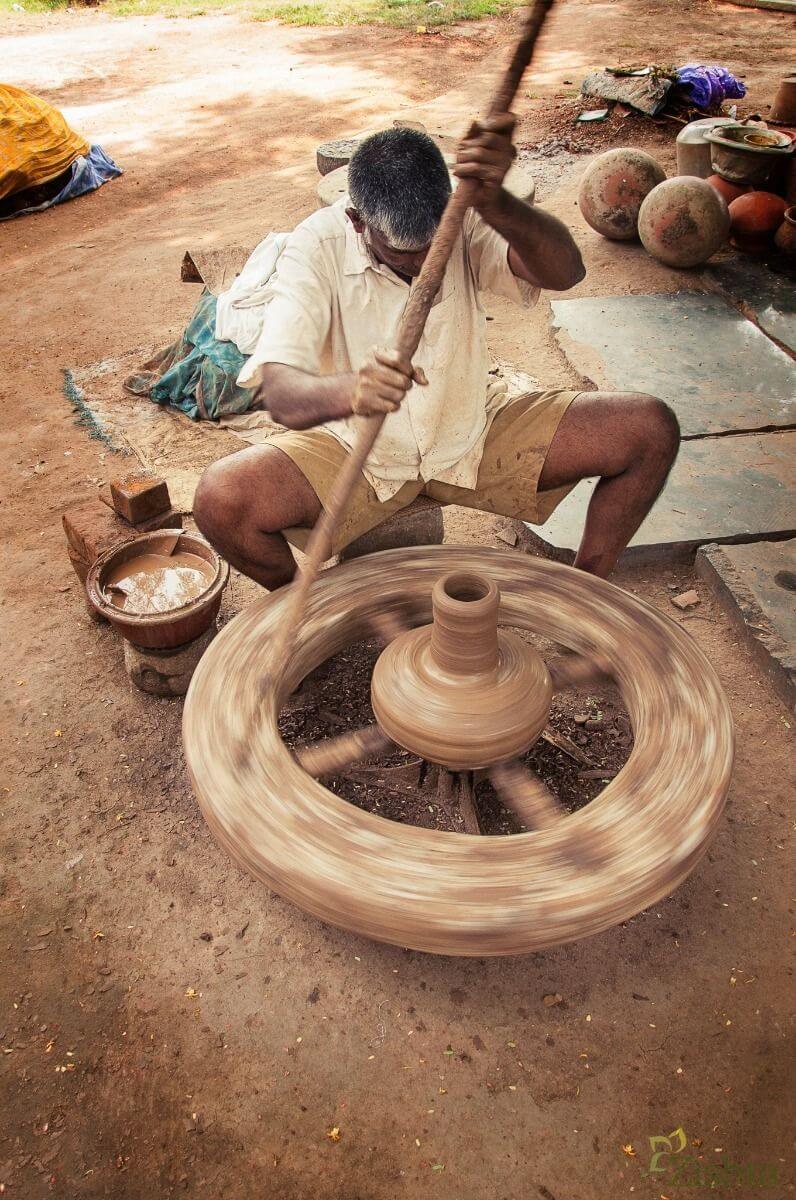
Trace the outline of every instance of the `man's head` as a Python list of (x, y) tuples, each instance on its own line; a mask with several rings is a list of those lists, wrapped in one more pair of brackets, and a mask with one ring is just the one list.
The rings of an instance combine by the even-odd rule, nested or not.
[(348, 187), (351, 207), (346, 210), (356, 229), (363, 235), (378, 259), (398, 272), (413, 277), (419, 274), (429, 246), (451, 192), (449, 172), (438, 146), (428, 135), (410, 128), (396, 128), (377, 133), (364, 140), (356, 150), (349, 164)]

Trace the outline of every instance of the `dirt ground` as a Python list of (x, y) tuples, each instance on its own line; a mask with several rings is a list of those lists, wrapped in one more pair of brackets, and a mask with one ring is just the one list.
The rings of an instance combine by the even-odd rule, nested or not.
[[(179, 260), (189, 243), (255, 240), (271, 228), (287, 228), (314, 209), (314, 148), (322, 140), (422, 112), (457, 129), (477, 107), (517, 19), (451, 30), (434, 39), (393, 31), (280, 28), (222, 15), (189, 20), (107, 18), (97, 11), (63, 11), (52, 17), (12, 17), (1, 27), (4, 79), (44, 94), (125, 167), (125, 175), (88, 198), (0, 227), (0, 361), (2, 365), (3, 729), (0, 1024), (4, 1103), (0, 1135), (0, 1194), (27, 1200), (53, 1196), (147, 1200), (175, 1195), (301, 1199), (598, 1200), (621, 1195), (654, 1200), (705, 1193), (649, 1175), (649, 1137), (685, 1130), (690, 1153), (707, 1163), (770, 1164), (780, 1181), (758, 1195), (792, 1195), (787, 1026), (791, 925), (786, 850), (793, 724), (701, 583), (702, 604), (693, 616), (671, 608), (671, 586), (692, 584), (690, 567), (623, 570), (616, 579), (687, 625), (722, 677), (737, 724), (737, 763), (726, 816), (706, 858), (675, 896), (599, 938), (520, 959), (454, 961), (372, 944), (313, 921), (242, 874), (214, 842), (193, 801), (180, 748), (181, 703), (145, 697), (127, 680), (116, 635), (88, 620), (65, 550), (59, 515), (113, 472), (112, 456), (77, 428), (61, 391), (63, 370), (171, 337), (181, 328), (197, 294), (179, 282)], [(719, 61), (746, 76), (752, 106), (766, 104), (787, 67), (788, 17), (701, 0), (563, 0), (518, 108), (526, 147), (567, 133), (574, 89), (588, 68), (622, 59)], [(637, 247), (605, 243), (583, 227), (573, 199), (580, 160), (554, 150), (540, 167), (540, 197), (574, 225), (590, 268), (579, 294), (675, 289), (699, 281), (653, 265)], [(546, 302), (527, 320), (494, 303), (494, 349), (544, 380), (573, 381), (549, 333)], [(497, 545), (493, 519), (448, 514), (448, 537)], [(632, 122), (632, 136), (672, 164), (675, 129)], [(247, 602), (253, 590), (236, 578), (226, 600), (226, 618)]]

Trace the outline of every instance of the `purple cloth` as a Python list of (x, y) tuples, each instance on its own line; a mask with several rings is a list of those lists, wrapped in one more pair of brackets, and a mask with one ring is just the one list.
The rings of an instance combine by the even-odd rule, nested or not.
[(712, 66), (690, 63), (677, 70), (677, 85), (695, 106), (705, 110), (719, 107), (726, 98), (734, 99), (743, 97), (746, 93), (746, 87), (741, 81), (725, 68), (717, 65)]

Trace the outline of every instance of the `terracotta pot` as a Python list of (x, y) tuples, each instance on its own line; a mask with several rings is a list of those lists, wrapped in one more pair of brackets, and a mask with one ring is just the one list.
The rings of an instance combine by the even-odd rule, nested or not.
[(792, 74), (782, 79), (775, 96), (769, 115), (769, 120), (774, 123), (787, 125), (796, 124), (796, 74)]
[(680, 268), (691, 267), (704, 263), (724, 242), (729, 231), (730, 219), (727, 206), (708, 182), (700, 178), (684, 176), (665, 181), (652, 190), (642, 203), (639, 215), (639, 235), (646, 250), (654, 257), (667, 265)]
[[(89, 599), (96, 611), (109, 620), (125, 639), (140, 647), (166, 649), (186, 645), (200, 636), (207, 630), (218, 613), (223, 590), (228, 580), (229, 566), (200, 534), (179, 529), (152, 531), (112, 547), (98, 558), (87, 573), (86, 588)], [(106, 585), (113, 569), (145, 553), (172, 553), (172, 551), (193, 554), (209, 563), (212, 569), (212, 580), (205, 591), (194, 600), (166, 612), (143, 613), (127, 612), (113, 604), (106, 590)]]
[(632, 148), (618, 148), (603, 153), (586, 168), (581, 180), (578, 197), (581, 213), (590, 226), (605, 237), (614, 240), (631, 240), (638, 235), (638, 216), (641, 204), (648, 193), (666, 178), (665, 171), (655, 159), (642, 151)]
[(731, 225), (730, 234), (732, 244), (740, 250), (751, 253), (762, 252), (771, 245), (775, 233), (782, 222), (787, 204), (781, 197), (769, 192), (753, 191), (742, 196), (732, 202), (729, 207)]
[(784, 218), (775, 235), (774, 240), (776, 246), (782, 254), (789, 258), (796, 258), (796, 206), (792, 206), (785, 211)]
[(740, 196), (752, 190), (751, 184), (739, 184), (724, 179), (721, 175), (713, 174), (706, 181), (728, 205)]

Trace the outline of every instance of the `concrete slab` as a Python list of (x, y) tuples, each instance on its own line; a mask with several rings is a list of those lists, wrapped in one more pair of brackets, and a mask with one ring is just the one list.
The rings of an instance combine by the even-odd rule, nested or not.
[(705, 270), (706, 278), (715, 283), (740, 310), (756, 322), (764, 332), (796, 354), (796, 283), (787, 273), (776, 274), (761, 261), (745, 256), (710, 265)]
[(602, 390), (643, 391), (667, 400), (676, 413), (685, 437), (793, 426), (796, 422), (796, 375), (791, 358), (721, 296), (699, 293), (676, 293), (668, 295), (605, 297), (552, 301), (556, 338), (575, 370)]
[(764, 542), (746, 546), (728, 546), (708, 545), (699, 550), (696, 561), (696, 571), (711, 587), (722, 606), (743, 635), (753, 654), (779, 694), (792, 710), (796, 713), (796, 539), (785, 542)]
[[(710, 543), (747, 543), (767, 539), (781, 539), (796, 536), (796, 510), (792, 501), (796, 445), (796, 431), (700, 439), (684, 442), (664, 491), (632, 541), (622, 560), (630, 562), (690, 560), (699, 545)], [(531, 541), (538, 539), (545, 554), (570, 562), (580, 541), (594, 480), (579, 483), (544, 526), (531, 529)]]

